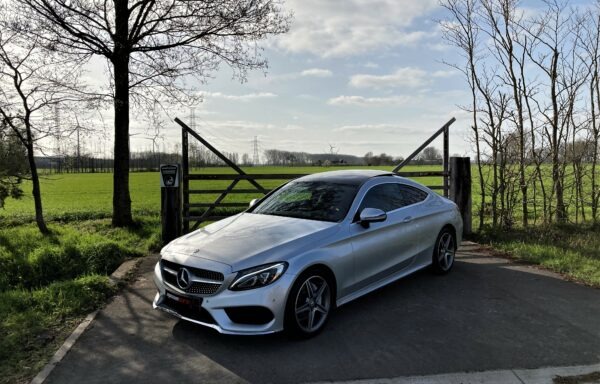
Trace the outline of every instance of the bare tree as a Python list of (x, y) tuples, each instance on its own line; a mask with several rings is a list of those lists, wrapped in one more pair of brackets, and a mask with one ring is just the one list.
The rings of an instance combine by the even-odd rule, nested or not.
[(519, 181), (521, 193), (522, 223), (526, 227), (528, 223), (528, 185), (525, 172), (525, 150), (524, 115), (522, 85), (517, 74), (518, 52), (514, 41), (518, 33), (517, 28), (522, 18), (517, 9), (517, 0), (502, 0), (498, 1), (482, 0), (483, 16), (490, 28), (486, 30), (489, 36), (493, 41), (493, 53), (504, 72), (501, 80), (512, 90), (512, 100), (514, 107), (511, 116), (518, 133)]
[(476, 152), (476, 161), (479, 177), (479, 185), (481, 197), (481, 204), (479, 210), (479, 228), (483, 228), (486, 203), (486, 181), (483, 168), (480, 132), (478, 110), (478, 94), (481, 90), (481, 85), (477, 70), (479, 58), (477, 50), (478, 46), (479, 28), (476, 23), (477, 5), (476, 0), (443, 0), (440, 4), (449, 11), (453, 18), (452, 22), (440, 22), (444, 38), (459, 49), (461, 55), (465, 61), (464, 65), (451, 63), (447, 64), (463, 73), (467, 81), (471, 95), (471, 106), (462, 108), (472, 113), (472, 123), (471, 128), (473, 133)]
[(437, 161), (442, 160), (442, 154), (441, 152), (438, 148), (431, 146), (425, 148), (419, 156), (419, 160), (428, 161)]
[(590, 172), (591, 192), (591, 196), (590, 200), (592, 220), (596, 225), (598, 222), (598, 211), (600, 200), (600, 189), (598, 184), (597, 175), (600, 140), (600, 1), (597, 0), (590, 13), (583, 15), (576, 22), (584, 28), (580, 41), (581, 46), (583, 51), (582, 56), (582, 61), (587, 64), (587, 69), (590, 79), (587, 85), (589, 94), (589, 123), (591, 155), (591, 167)]
[(50, 135), (55, 129), (52, 119), (44, 119), (58, 104), (74, 101), (73, 95), (65, 91), (75, 86), (79, 73), (78, 65), (42, 48), (38, 39), (28, 39), (15, 32), (10, 32), (5, 28), (7, 20), (3, 18), (0, 25), (0, 118), (18, 139), (26, 150), (28, 163), (32, 184), (32, 194), (34, 199), (36, 222), (40, 231), (45, 234), (49, 233), (44, 219), (39, 178), (34, 156), (38, 141)]
[(191, 75), (204, 82), (222, 61), (234, 69), (239, 79), (244, 79), (248, 70), (266, 67), (266, 63), (256, 43), (267, 36), (287, 32), (289, 20), (278, 0), (139, 0), (135, 1), (121, 0), (106, 1), (84, 0), (15, 0), (15, 13), (20, 7), (31, 13), (28, 17), (31, 27), (25, 28), (23, 32), (44, 40), (45, 44), (62, 53), (83, 57), (94, 55), (106, 58), (111, 72), (112, 96), (114, 100), (114, 135), (113, 226), (127, 226), (133, 222), (129, 189), (129, 119), (130, 95), (135, 101), (154, 100), (163, 96), (174, 101), (183, 101), (194, 93), (179, 81), (184, 76)]
[(547, 77), (546, 91), (550, 98), (549, 106), (538, 103), (537, 109), (544, 119), (546, 128), (545, 133), (550, 144), (552, 168), (552, 189), (556, 204), (555, 218), (559, 222), (564, 222), (568, 219), (564, 196), (564, 181), (563, 162), (560, 154), (562, 141), (566, 140), (569, 116), (565, 114), (570, 107), (568, 102), (561, 103), (561, 96), (569, 98), (570, 96), (565, 96), (560, 81), (562, 55), (568, 56), (572, 48), (573, 40), (571, 36), (574, 16), (574, 11), (568, 8), (568, 3), (564, 1), (554, 0), (545, 1), (547, 8), (544, 14), (532, 20), (530, 24), (523, 29), (523, 33), (527, 33), (533, 39), (533, 43), (527, 51), (528, 57)]

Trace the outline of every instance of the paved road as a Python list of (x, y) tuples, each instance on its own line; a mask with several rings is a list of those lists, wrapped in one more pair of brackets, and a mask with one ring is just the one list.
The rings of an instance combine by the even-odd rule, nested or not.
[(284, 335), (242, 337), (221, 335), (212, 330), (177, 320), (150, 307), (154, 292), (151, 274), (154, 258), (143, 260), (140, 277), (100, 313), (92, 325), (48, 378), (49, 383), (144, 383), (165, 382), (192, 383), (290, 383), (380, 378), (458, 372), (595, 364), (600, 362), (600, 290), (564, 281), (552, 274), (529, 267), (512, 264), (503, 259), (486, 256), (475, 244), (463, 246), (452, 273), (441, 278), (424, 271), (402, 280), (338, 309), (323, 333), (316, 338), (302, 342), (288, 340)]

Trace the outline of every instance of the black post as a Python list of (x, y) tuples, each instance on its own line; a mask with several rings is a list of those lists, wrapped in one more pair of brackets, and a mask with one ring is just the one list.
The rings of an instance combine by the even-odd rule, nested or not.
[(189, 176), (188, 144), (188, 132), (186, 127), (182, 127), (182, 166), (183, 198), (183, 229), (184, 233), (189, 233), (189, 221), (186, 219), (189, 215), (189, 181), (188, 174)]
[(161, 211), (162, 239), (163, 245), (182, 235), (181, 186), (181, 167), (177, 164), (168, 164), (166, 165), (160, 165), (161, 202)]
[(443, 170), (444, 174), (443, 179), (443, 192), (445, 197), (449, 197), (449, 187), (448, 182), (449, 176), (448, 171), (449, 173), (449, 129), (447, 125), (444, 130), (443, 139)]
[(463, 222), (463, 235), (471, 234), (472, 230), (472, 207), (471, 184), (471, 165), (469, 157), (450, 157), (450, 175), (449, 198), (457, 204), (461, 214)]

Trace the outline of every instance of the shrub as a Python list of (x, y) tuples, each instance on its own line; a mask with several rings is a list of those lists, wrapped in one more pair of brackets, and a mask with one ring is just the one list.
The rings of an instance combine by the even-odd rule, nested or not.
[(30, 288), (45, 285), (52, 282), (76, 277), (85, 271), (85, 265), (82, 261), (80, 251), (73, 245), (58, 246), (52, 245), (44, 245), (34, 250), (29, 257), (30, 270), (31, 274), (29, 277), (23, 276), (22, 278), (23, 286)]
[(5, 249), (0, 246), (0, 291), (3, 291), (21, 284), (22, 277), (30, 275), (29, 265), (23, 257), (16, 257)]

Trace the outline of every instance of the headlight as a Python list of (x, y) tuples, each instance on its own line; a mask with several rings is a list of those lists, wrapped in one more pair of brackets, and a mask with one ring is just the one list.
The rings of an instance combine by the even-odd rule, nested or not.
[(284, 262), (264, 265), (253, 268), (240, 271), (233, 282), (228, 289), (236, 291), (252, 289), (262, 287), (271, 284), (281, 277), (287, 268), (288, 264)]

